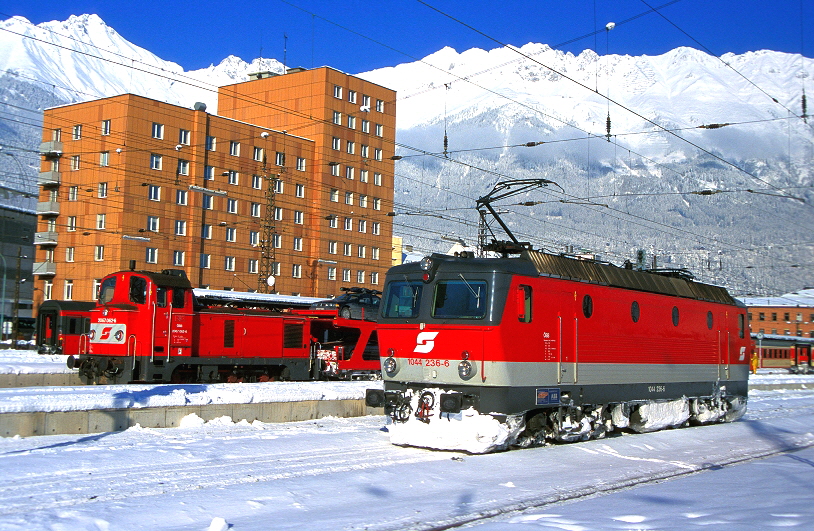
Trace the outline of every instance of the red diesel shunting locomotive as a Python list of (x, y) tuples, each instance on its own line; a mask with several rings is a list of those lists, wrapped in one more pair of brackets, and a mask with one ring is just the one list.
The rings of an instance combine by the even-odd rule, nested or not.
[[(130, 270), (113, 273), (102, 280), (98, 302), (91, 312), (91, 321), (86, 350), (68, 358), (68, 366), (79, 370), (81, 378), (87, 383), (169, 382), (178, 383), (194, 382), (296, 380), (330, 378), (377, 377), (379, 365), (374, 322), (337, 318), (336, 312), (292, 308), (298, 298), (248, 293), (226, 292), (220, 296), (193, 289), (183, 271), (165, 270), (160, 273)], [(307, 305), (313, 301), (306, 299), (300, 305)]]
[(493, 242), (489, 248), (503, 253), (503, 258), (433, 255), (420, 262), (393, 267), (387, 275), (378, 327), (384, 390), (368, 390), (366, 404), (386, 408), (392, 443), (482, 453), (507, 447), (540, 444), (546, 440), (571, 441), (600, 437), (617, 427), (644, 432), (690, 423), (705, 423), (736, 419), (745, 414), (751, 341), (747, 331), (745, 307), (733, 299), (724, 288), (698, 283), (684, 270), (648, 271), (530, 250), (528, 243), (512, 242)]

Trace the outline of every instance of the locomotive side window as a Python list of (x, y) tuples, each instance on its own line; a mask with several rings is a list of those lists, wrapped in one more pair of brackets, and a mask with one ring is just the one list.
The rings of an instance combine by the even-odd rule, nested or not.
[(383, 317), (396, 318), (412, 318), (417, 316), (419, 312), (419, 307), (423, 286), (422, 282), (417, 280), (413, 281), (406, 280), (392, 282), (387, 286), (384, 297), (385, 305), (382, 312)]
[(223, 348), (234, 348), (234, 342), (235, 320), (224, 320), (224, 335)]
[(185, 302), (185, 290), (181, 288), (174, 288), (172, 294), (172, 304), (173, 308), (184, 308)]
[(115, 276), (107, 278), (103, 281), (99, 291), (99, 301), (102, 305), (110, 302), (113, 300), (115, 292), (116, 278)]
[(518, 318), (519, 322), (529, 323), (532, 319), (532, 287), (527, 285), (520, 285), (517, 290)]
[(738, 334), (739, 338), (743, 339), (744, 337), (744, 332), (745, 326), (744, 315), (742, 314), (738, 314)]
[(674, 326), (678, 326), (679, 322), (679, 310), (678, 308), (674, 306), (672, 310), (672, 322)]
[(631, 305), (631, 317), (633, 322), (636, 323), (639, 321), (640, 317), (640, 307), (638, 302), (637, 301), (633, 301)]
[(167, 307), (167, 288), (162, 286), (158, 286), (156, 292), (156, 303), (158, 307)]
[(707, 316), (707, 326), (710, 331), (713, 327), (714, 322), (713, 319), (713, 313), (710, 311), (708, 311)]
[(130, 301), (137, 304), (143, 304), (146, 302), (147, 290), (147, 282), (145, 278), (141, 277), (134, 277), (130, 277), (129, 296)]
[(432, 316), (436, 318), (453, 318), (480, 319), (484, 317), (486, 312), (486, 292), (487, 286), (485, 281), (469, 281), (462, 278), (462, 280), (455, 280), (439, 281), (435, 289), (433, 304)]
[(582, 305), (583, 313), (586, 318), (591, 318), (593, 311), (593, 306), (592, 297), (589, 295), (585, 295), (583, 298), (583, 303)]

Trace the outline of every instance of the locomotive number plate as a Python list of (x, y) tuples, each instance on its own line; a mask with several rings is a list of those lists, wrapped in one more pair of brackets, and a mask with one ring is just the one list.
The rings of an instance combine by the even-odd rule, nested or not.
[(555, 405), (560, 403), (560, 388), (536, 388), (536, 405)]
[(450, 365), (449, 360), (428, 359), (412, 358), (408, 358), (408, 365), (424, 366), (429, 367), (449, 367)]
[(666, 392), (666, 386), (664, 385), (652, 385), (648, 386), (648, 392), (653, 393), (662, 393)]

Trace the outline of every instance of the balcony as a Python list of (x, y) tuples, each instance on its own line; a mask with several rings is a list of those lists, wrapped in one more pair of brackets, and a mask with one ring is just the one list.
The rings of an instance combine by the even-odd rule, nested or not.
[(60, 212), (60, 203), (56, 201), (40, 201), (37, 205), (37, 215), (58, 215)]
[(38, 178), (38, 185), (43, 186), (55, 185), (59, 185), (61, 181), (61, 176), (60, 172), (56, 171), (46, 171), (44, 172), (40, 172)]
[(56, 275), (56, 262), (39, 262), (33, 264), (33, 274), (37, 276), (52, 276)]
[(60, 157), (63, 152), (63, 143), (58, 141), (50, 141), (46, 142), (43, 142), (40, 144), (39, 151), (40, 154), (46, 157)]
[(44, 232), (39, 232), (35, 233), (34, 245), (56, 245), (58, 242), (58, 233), (54, 231), (48, 231)]

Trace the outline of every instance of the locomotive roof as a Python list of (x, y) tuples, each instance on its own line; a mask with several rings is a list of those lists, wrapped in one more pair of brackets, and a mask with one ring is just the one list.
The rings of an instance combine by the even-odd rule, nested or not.
[(94, 309), (97, 303), (88, 301), (75, 301), (53, 300), (47, 300), (41, 304), (38, 311), (48, 310), (52, 308), (62, 311), (88, 311)]
[[(491, 271), (534, 276), (542, 276), (662, 294), (739, 306), (744, 305), (732, 297), (725, 288), (693, 281), (689, 278), (663, 273), (628, 269), (611, 264), (528, 250), (524, 250), (518, 258), (460, 258), (437, 254), (432, 255), (433, 259), (440, 262), (455, 262), (456, 267), (460, 267), (462, 272), (471, 271), (482, 271), (486, 268)], [(399, 268), (405, 268), (405, 272), (419, 269), (418, 262), (395, 267), (397, 273)]]
[(186, 275), (177, 273), (172, 270), (163, 270), (162, 272), (140, 271), (127, 270), (114, 273), (117, 275), (127, 273), (133, 273), (145, 276), (149, 278), (158, 285), (161, 286), (173, 288), (190, 288), (192, 287), (190, 282)]

